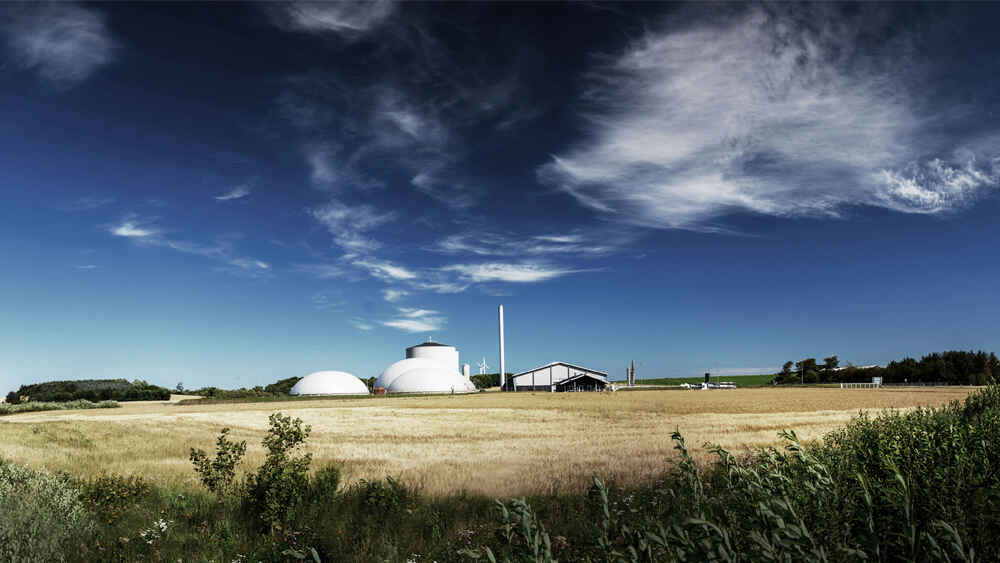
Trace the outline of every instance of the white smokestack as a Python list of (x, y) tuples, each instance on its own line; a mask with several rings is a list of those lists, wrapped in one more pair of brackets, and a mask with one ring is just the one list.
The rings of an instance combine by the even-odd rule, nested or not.
[(501, 390), (503, 390), (505, 383), (505, 366), (504, 343), (503, 307), (502, 305), (499, 305), (499, 343), (500, 365), (500, 378)]
[(463, 364), (463, 374), (466, 379), (470, 379), (471, 375), (470, 369), (470, 365), (466, 363), (467, 364)]

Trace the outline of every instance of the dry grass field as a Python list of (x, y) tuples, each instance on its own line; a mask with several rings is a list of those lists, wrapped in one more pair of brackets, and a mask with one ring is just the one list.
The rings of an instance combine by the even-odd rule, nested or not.
[(709, 391), (645, 391), (608, 394), (488, 393), (467, 396), (393, 397), (211, 405), (181, 405), (162, 403), (124, 403), (121, 409), (28, 413), (0, 418), (0, 456), (9, 460), (90, 477), (104, 472), (141, 475), (164, 484), (196, 484), (195, 475), (187, 458), (190, 446), (212, 450), (220, 428), (231, 427), (235, 438), (249, 442), (247, 459), (254, 468), (264, 457), (260, 443), (272, 412), (281, 411), (301, 418), (313, 428), (309, 443), (315, 466), (327, 462), (343, 462), (346, 481), (393, 475), (434, 495), (462, 491), (502, 496), (584, 487), (593, 473), (624, 483), (647, 479), (660, 473), (673, 455), (671, 433), (679, 427), (698, 458), (709, 455), (699, 446), (711, 441), (735, 452), (778, 443), (776, 433), (783, 429), (794, 429), (802, 439), (817, 439), (861, 411), (938, 405), (963, 398), (973, 389), (951, 387), (866, 390), (768, 388)]

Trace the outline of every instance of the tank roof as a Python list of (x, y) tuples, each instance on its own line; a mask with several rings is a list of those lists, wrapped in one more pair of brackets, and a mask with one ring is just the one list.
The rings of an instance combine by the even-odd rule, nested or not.
[(414, 348), (425, 347), (451, 347), (445, 344), (430, 341), (409, 347), (410, 349)]

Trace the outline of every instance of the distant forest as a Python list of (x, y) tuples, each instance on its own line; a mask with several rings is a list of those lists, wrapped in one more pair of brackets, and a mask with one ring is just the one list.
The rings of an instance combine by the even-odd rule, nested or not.
[(149, 384), (142, 380), (128, 381), (124, 379), (56, 381), (21, 386), (17, 391), (10, 392), (7, 396), (7, 403), (17, 404), (23, 401), (62, 402), (83, 399), (94, 402), (110, 400), (119, 401), (160, 400), (169, 400), (171, 391), (165, 388)]
[(775, 376), (774, 382), (778, 384), (811, 383), (871, 382), (873, 377), (881, 377), (883, 384), (921, 383), (941, 383), (955, 385), (985, 385), (993, 382), (994, 374), (1000, 374), (1000, 362), (995, 354), (982, 351), (948, 351), (923, 356), (920, 360), (909, 358), (891, 362), (885, 367), (878, 366), (860, 367), (849, 365), (841, 367), (837, 356), (826, 357), (821, 365), (814, 357), (795, 362), (789, 361), (784, 364), (782, 371)]

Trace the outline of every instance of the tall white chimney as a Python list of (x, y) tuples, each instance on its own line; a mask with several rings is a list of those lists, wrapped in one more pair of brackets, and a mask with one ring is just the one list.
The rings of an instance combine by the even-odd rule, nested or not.
[(504, 389), (506, 380), (505, 379), (505, 366), (504, 343), (503, 309), (502, 303), (499, 307), (499, 335), (500, 373), (501, 392)]
[(467, 364), (463, 364), (463, 375), (468, 381), (470, 378), (470, 365), (466, 363)]

